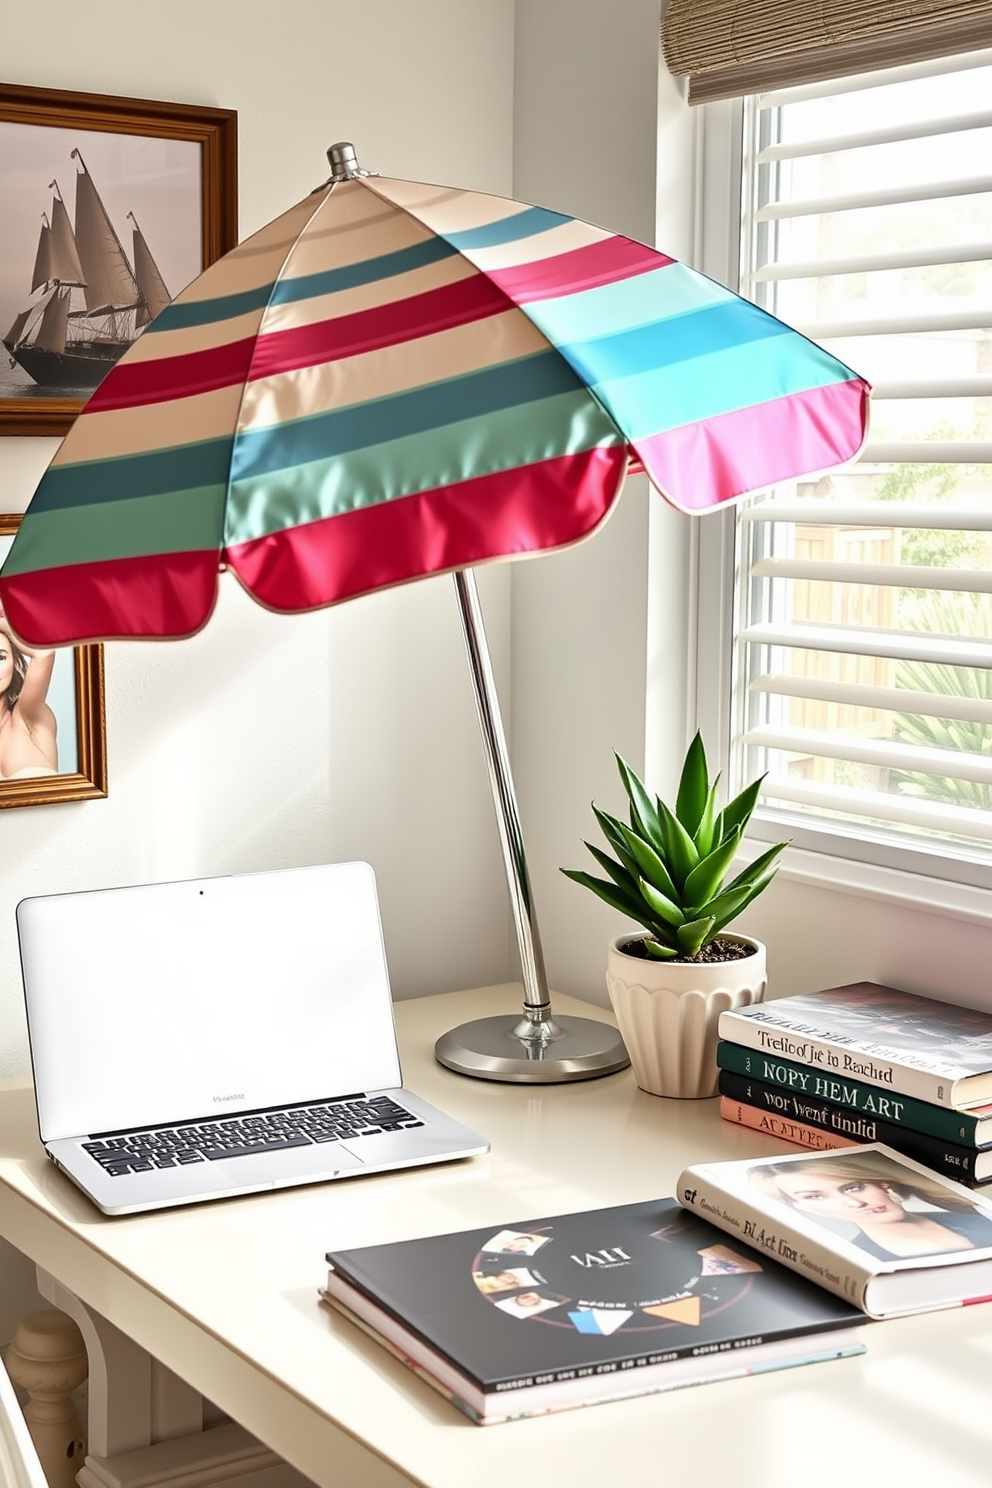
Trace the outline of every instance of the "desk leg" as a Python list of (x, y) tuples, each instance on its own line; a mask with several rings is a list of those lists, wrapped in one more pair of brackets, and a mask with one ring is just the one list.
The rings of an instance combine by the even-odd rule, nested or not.
[(104, 1458), (170, 1439), (200, 1433), (203, 1428), (203, 1397), (152, 1357), (106, 1319), (85, 1306), (59, 1282), (38, 1267), (38, 1289), (43, 1296), (77, 1323), (85, 1341), (89, 1364), (88, 1446), (91, 1453)]
[(40, 1266), (37, 1270), (39, 1293), (78, 1324), (87, 1350), (89, 1375), (88, 1448), (85, 1464), (76, 1477), (79, 1488), (161, 1488), (204, 1488), (223, 1481), (225, 1488), (313, 1488), (307, 1481), (237, 1423), (227, 1421), (205, 1429), (203, 1397), (98, 1313), (90, 1309)]

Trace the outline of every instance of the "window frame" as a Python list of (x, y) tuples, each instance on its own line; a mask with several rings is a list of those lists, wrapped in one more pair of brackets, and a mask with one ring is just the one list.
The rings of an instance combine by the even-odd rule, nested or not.
[[(916, 905), (957, 920), (992, 922), (992, 866), (947, 851), (853, 836), (841, 823), (835, 831), (823, 826), (785, 826), (781, 819), (770, 815), (758, 804), (742, 856), (753, 857), (791, 830), (791, 844), (782, 858), (782, 877), (827, 889), (855, 892), (884, 902)], [(722, 769), (729, 793), (742, 787), (740, 739), (743, 707), (739, 696), (735, 636), (741, 594), (741, 549), (739, 516), (736, 508), (709, 514), (692, 524), (690, 633), (695, 638), (686, 709), (691, 731), (700, 728), (714, 764)], [(694, 109), (695, 228), (693, 246), (693, 266), (735, 290), (739, 288), (743, 224), (744, 100), (739, 98), (709, 103)]]

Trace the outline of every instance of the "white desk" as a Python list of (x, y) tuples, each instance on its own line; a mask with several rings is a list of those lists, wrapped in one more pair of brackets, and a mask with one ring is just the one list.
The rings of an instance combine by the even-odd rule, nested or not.
[[(405, 1075), (410, 1086), (492, 1138), (492, 1154), (469, 1162), (123, 1219), (105, 1219), (42, 1157), (28, 1088), (0, 1091), (0, 1233), (111, 1323), (324, 1488), (398, 1488), (411, 1482), (435, 1488), (521, 1488), (561, 1481), (571, 1488), (601, 1488), (617, 1481), (745, 1488), (864, 1488), (892, 1484), (987, 1488), (992, 1478), (992, 1305), (867, 1326), (868, 1353), (862, 1357), (480, 1429), (317, 1300), (327, 1249), (511, 1221), (670, 1194), (684, 1162), (795, 1149), (720, 1122), (714, 1102), (666, 1102), (638, 1092), (629, 1071), (597, 1081), (532, 1088), (465, 1079), (434, 1064), (435, 1037), (470, 1017), (515, 1010), (520, 991), (496, 988), (397, 1005)], [(557, 1011), (596, 1013), (560, 997)]]

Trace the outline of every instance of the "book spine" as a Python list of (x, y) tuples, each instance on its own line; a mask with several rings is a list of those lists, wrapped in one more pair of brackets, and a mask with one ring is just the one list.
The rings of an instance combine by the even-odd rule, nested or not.
[(765, 1213), (759, 1205), (727, 1192), (717, 1185), (703, 1168), (689, 1167), (680, 1175), (677, 1194), (680, 1203), (750, 1248), (775, 1260), (865, 1311), (865, 1295), (872, 1275), (868, 1268), (859, 1266), (836, 1254), (815, 1239), (792, 1229), (784, 1222)]
[(727, 1095), (722, 1095), (720, 1102), (720, 1115), (723, 1120), (753, 1129), (810, 1150), (820, 1151), (859, 1145), (853, 1140), (780, 1115), (766, 1112), (759, 1108)]
[(772, 1056), (781, 1056), (836, 1080), (859, 1079), (893, 1093), (952, 1109), (952, 1084), (946, 1077), (878, 1055), (860, 1052), (855, 1044), (840, 1043), (825, 1036), (815, 1037), (806, 1032), (792, 1029), (785, 1020), (777, 1017), (747, 1018), (731, 1008), (721, 1013), (718, 1026), (718, 1037)]
[(831, 1103), (898, 1126), (904, 1126), (960, 1146), (978, 1148), (978, 1118), (964, 1111), (956, 1111), (892, 1092), (875, 1085), (849, 1078), (839, 1078), (830, 1071), (771, 1055), (729, 1040), (718, 1042), (716, 1058), (720, 1068), (787, 1090), (796, 1096)]
[[(817, 1145), (812, 1141), (786, 1136), (785, 1128), (790, 1126), (833, 1139), (819, 1144), (828, 1147), (880, 1142), (946, 1176), (971, 1184), (976, 1184), (976, 1152), (909, 1129), (864, 1116), (852, 1116), (848, 1109), (795, 1096), (723, 1069), (719, 1079), (720, 1095), (756, 1114), (759, 1119), (740, 1122), (807, 1147)], [(776, 1122), (776, 1129), (761, 1122)]]

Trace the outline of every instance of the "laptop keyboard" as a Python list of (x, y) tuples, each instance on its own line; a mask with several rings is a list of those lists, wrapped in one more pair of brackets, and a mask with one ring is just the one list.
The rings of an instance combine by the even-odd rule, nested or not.
[(110, 1136), (81, 1143), (83, 1147), (111, 1176), (185, 1166), (196, 1163), (283, 1150), (287, 1148), (347, 1140), (422, 1126), (423, 1122), (388, 1096), (360, 1098), (163, 1128)]

